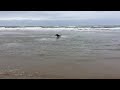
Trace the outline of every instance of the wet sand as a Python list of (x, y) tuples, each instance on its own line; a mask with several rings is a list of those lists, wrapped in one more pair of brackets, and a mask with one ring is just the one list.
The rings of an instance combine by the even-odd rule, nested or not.
[[(0, 31), (0, 79), (53, 79), (119, 79), (120, 77), (120, 39), (119, 41), (120, 36), (120, 32), (99, 32), (97, 31), (89, 32), (63, 31), (34, 31)], [(59, 33), (63, 35), (60, 39), (56, 40), (57, 39), (53, 36), (57, 33)]]

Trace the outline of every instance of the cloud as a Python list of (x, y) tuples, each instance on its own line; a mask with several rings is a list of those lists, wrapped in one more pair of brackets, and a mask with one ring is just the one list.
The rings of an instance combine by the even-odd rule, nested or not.
[(120, 11), (0, 11), (0, 20), (90, 20), (94, 19), (92, 20), (99, 19), (120, 19)]
[(27, 25), (72, 25), (89, 24), (119, 24), (120, 22), (120, 11), (0, 11), (0, 25), (24, 25), (22, 24)]

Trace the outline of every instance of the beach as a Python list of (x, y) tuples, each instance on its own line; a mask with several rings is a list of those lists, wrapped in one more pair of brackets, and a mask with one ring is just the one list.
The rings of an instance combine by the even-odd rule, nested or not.
[[(29, 30), (24, 30), (24, 28), (21, 30), (18, 28), (14, 30), (10, 29), (11, 30), (4, 30), (3, 27), (0, 31), (0, 79), (119, 79), (120, 77), (120, 30), (113, 30), (108, 28), (107, 30), (102, 30), (102, 29), (90, 31), (89, 29), (85, 30), (77, 30), (73, 28), (69, 30), (69, 28), (66, 30), (63, 28), (59, 30), (57, 29), (45, 29), (43, 30), (38, 28), (38, 30), (33, 30), (35, 29)], [(57, 33), (62, 35), (60, 39), (56, 39), (55, 34), (58, 34)]]

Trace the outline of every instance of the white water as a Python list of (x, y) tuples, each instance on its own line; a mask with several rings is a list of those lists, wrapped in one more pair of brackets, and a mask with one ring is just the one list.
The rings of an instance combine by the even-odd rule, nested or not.
[(55, 31), (70, 30), (71, 31), (75, 30), (73, 31), (99, 31), (108, 30), (106, 31), (115, 30), (120, 30), (120, 27), (107, 28), (101, 27), (103, 28), (99, 27), (95, 28), (87, 27), (82, 28), (84, 27), (66, 27), (68, 28), (64, 27), (53, 27), (55, 28), (47, 27), (43, 27), (45, 28), (39, 27), (13, 27), (15, 28), (11, 27), (7, 28), (9, 27), (0, 27), (0, 31), (11, 30), (9, 31), (14, 30), (16, 31), (17, 30), (23, 31), (28, 30), (26, 31), (30, 30), (39, 31), (44, 31), (45, 29), (45, 31), (49, 30), (50, 32), (50, 30)]

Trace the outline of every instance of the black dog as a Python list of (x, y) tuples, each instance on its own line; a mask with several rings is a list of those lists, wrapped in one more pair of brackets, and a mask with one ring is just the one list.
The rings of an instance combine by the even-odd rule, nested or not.
[(57, 40), (58, 39), (62, 36), (58, 34), (54, 35), (57, 36)]

